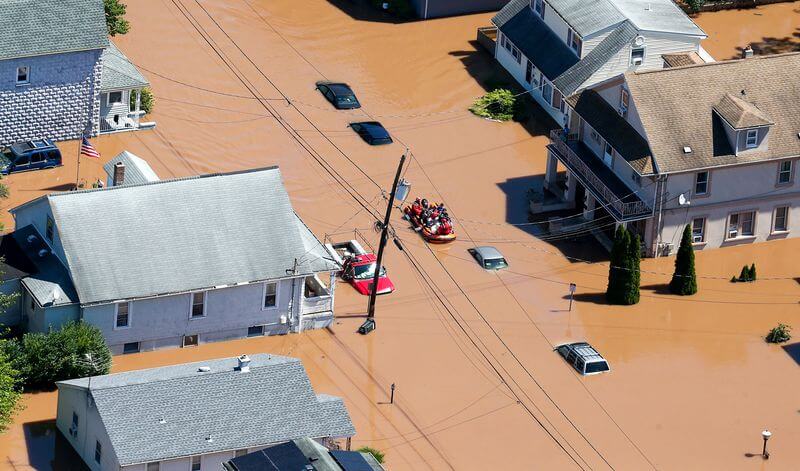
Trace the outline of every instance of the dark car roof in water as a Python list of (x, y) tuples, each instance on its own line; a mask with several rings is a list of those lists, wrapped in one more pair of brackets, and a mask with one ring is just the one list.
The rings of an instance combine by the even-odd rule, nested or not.
[(26, 141), (13, 144), (10, 147), (13, 152), (18, 155), (24, 154), (32, 150), (36, 149), (55, 148), (54, 145), (44, 140), (39, 140), (35, 141)]
[(354, 94), (352, 90), (348, 85), (341, 83), (331, 83), (325, 84), (337, 95), (352, 95)]
[(370, 136), (376, 139), (389, 138), (390, 136), (388, 132), (379, 122), (374, 121), (365, 122), (353, 123), (354, 125), (358, 125), (362, 127)]

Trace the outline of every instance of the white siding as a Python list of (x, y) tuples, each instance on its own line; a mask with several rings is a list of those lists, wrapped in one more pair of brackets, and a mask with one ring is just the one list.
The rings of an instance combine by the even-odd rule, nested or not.
[(546, 6), (545, 11), (544, 22), (566, 45), (567, 33), (569, 27), (560, 15), (553, 9), (549, 3)]
[(66, 260), (58, 231), (58, 227), (54, 225), (54, 241), (46, 240), (46, 224), (48, 216), (54, 219), (47, 198), (43, 198), (22, 208), (21, 208), (14, 214), (15, 222), (15, 228), (21, 228), (32, 224), (45, 239), (45, 241), (52, 249), (54, 254), (66, 265)]
[[(101, 420), (96, 410), (87, 399), (85, 390), (67, 386), (60, 386), (58, 393), (58, 400), (56, 426), (92, 471), (100, 471), (115, 470), (119, 468), (116, 456)], [(68, 433), (71, 425), (73, 412), (77, 414), (79, 419), (78, 434), (74, 438)], [(95, 447), (98, 440), (101, 445), (101, 461), (99, 465), (95, 460)]]

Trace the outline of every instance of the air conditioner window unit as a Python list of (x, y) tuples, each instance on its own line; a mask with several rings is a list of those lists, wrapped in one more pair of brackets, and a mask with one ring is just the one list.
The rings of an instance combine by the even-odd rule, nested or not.
[(280, 318), (280, 323), (283, 324), (287, 324), (288, 320), (287, 316), (285, 315), (281, 315)]
[(643, 59), (638, 57), (633, 59), (633, 65), (637, 65), (637, 66), (642, 64), (643, 63)]
[(698, 243), (703, 242), (703, 237), (699, 235), (695, 235), (694, 237), (693, 235), (693, 243)]

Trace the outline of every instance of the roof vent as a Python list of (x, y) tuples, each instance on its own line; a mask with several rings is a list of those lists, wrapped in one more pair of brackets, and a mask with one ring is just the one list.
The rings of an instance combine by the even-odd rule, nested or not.
[(158, 422), (160, 424), (166, 424), (166, 422), (165, 418), (161, 417)]
[(49, 250), (45, 248), (38, 250), (38, 255), (41, 259), (49, 254)]
[(743, 59), (752, 58), (754, 54), (754, 51), (750, 44), (746, 46), (746, 47), (742, 49), (742, 53), (741, 58)]
[(208, 435), (205, 439), (205, 441), (209, 443), (213, 443), (214, 441), (213, 437), (210, 435)]
[(30, 234), (26, 239), (29, 244), (32, 244), (38, 240), (37, 236), (33, 234)]
[(251, 361), (248, 355), (244, 354), (238, 357), (238, 367), (239, 371), (244, 372), (246, 372), (245, 373), (250, 371), (250, 367), (249, 366)]
[(686, 154), (691, 154), (692, 152), (692, 148), (689, 146), (684, 146), (683, 149), (683, 153)]
[(207, 366), (202, 366), (198, 368), (198, 372), (207, 372), (211, 371), (211, 368)]

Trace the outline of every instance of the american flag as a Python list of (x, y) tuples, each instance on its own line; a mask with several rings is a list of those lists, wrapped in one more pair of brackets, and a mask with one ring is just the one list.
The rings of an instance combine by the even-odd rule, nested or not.
[(86, 136), (82, 137), (82, 141), (80, 150), (80, 154), (85, 155), (91, 158), (99, 158), (100, 154), (90, 143)]

